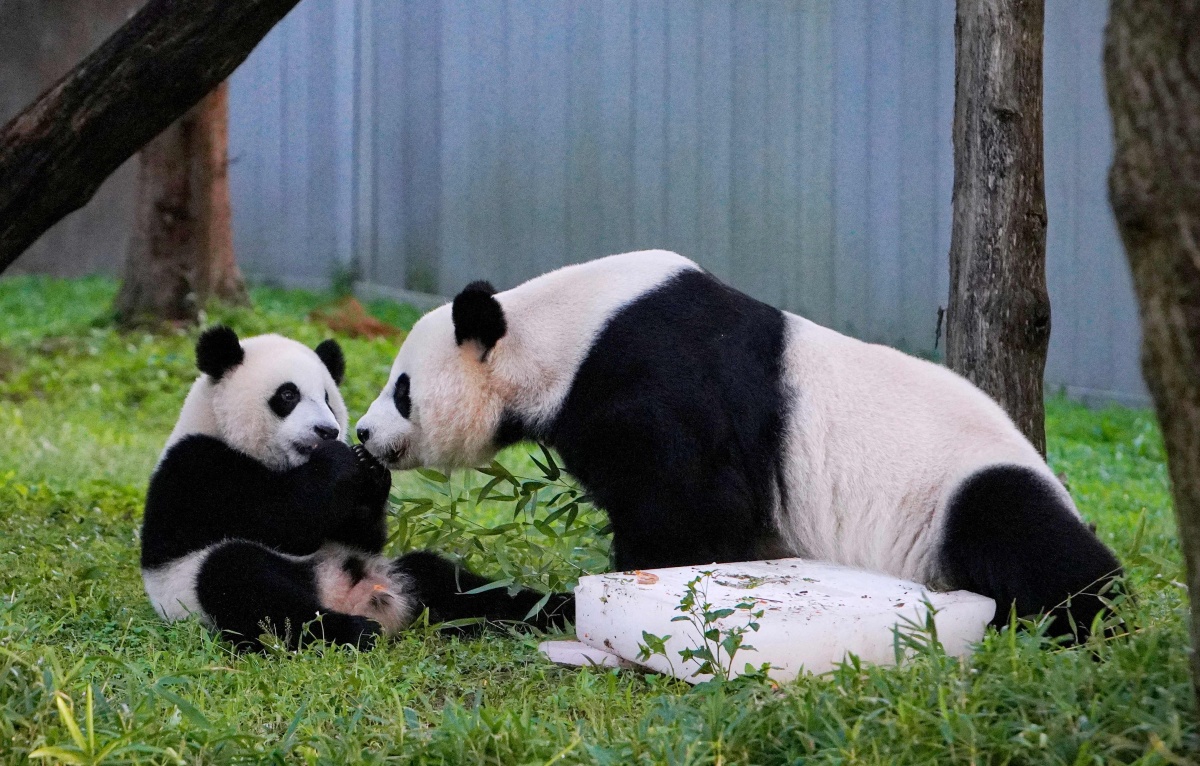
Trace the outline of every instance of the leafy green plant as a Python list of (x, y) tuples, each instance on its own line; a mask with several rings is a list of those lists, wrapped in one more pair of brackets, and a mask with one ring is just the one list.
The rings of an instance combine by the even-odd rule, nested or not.
[[(734, 661), (739, 651), (755, 649), (744, 641), (748, 633), (758, 632), (764, 611), (752, 597), (743, 598), (732, 607), (718, 607), (709, 600), (708, 590), (715, 573), (711, 570), (703, 570), (685, 585), (685, 591), (676, 608), (681, 613), (671, 621), (686, 623), (694, 634), (697, 643), (678, 651), (679, 656), (683, 663), (697, 662), (698, 666), (692, 676), (707, 675), (729, 681), (734, 675)], [(659, 636), (643, 631), (643, 641), (639, 646), (639, 659), (644, 661), (657, 654), (666, 658), (674, 676), (675, 671), (665, 645), (670, 636)], [(756, 668), (747, 662), (743, 675), (765, 675), (768, 666)], [(720, 623), (740, 613), (745, 620), (743, 624), (724, 625)]]
[[(424, 548), (455, 552), (473, 567), (492, 570), (499, 566), (500, 576), (487, 589), (507, 587), (514, 590), (524, 585), (538, 585), (552, 592), (572, 589), (579, 575), (603, 571), (607, 568), (607, 549), (596, 541), (608, 539), (609, 527), (604, 513), (596, 509), (575, 482), (561, 470), (552, 452), (539, 444), (541, 457), (526, 456), (539, 475), (516, 474), (497, 459), (486, 467), (458, 474), (457, 478), (432, 469), (418, 469), (418, 484), (393, 495), (393, 522), (389, 545), (398, 551)], [(534, 614), (545, 602), (534, 606)]]

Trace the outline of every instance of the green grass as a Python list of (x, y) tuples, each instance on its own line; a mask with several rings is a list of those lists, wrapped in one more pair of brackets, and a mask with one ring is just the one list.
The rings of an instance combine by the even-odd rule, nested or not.
[[(1149, 413), (1118, 408), (1095, 412), (1058, 400), (1049, 406), (1050, 457), (1087, 516), (1127, 564), (1139, 599), (1124, 615), (1136, 629), (1131, 638), (1076, 651), (1047, 648), (1029, 633), (991, 633), (968, 664), (928, 651), (901, 669), (867, 669), (848, 664), (831, 675), (777, 686), (757, 681), (697, 686), (627, 672), (560, 669), (538, 658), (535, 637), (500, 634), (466, 642), (417, 628), (369, 653), (316, 647), (293, 656), (233, 656), (194, 622), (166, 626), (155, 617), (142, 591), (137, 564), (137, 529), (146, 481), (192, 377), (192, 333), (121, 335), (106, 324), (112, 281), (0, 280), (0, 763), (24, 762), (34, 750), (76, 762), (219, 763), (231, 762), (624, 763), (1173, 763), (1200, 756), (1187, 664), (1186, 606), (1159, 434)], [(413, 474), (399, 479), (397, 495), (433, 503), (401, 503), (393, 520), (397, 544), (437, 541), (483, 570), (523, 582), (559, 585), (603, 566), (607, 543), (597, 529), (603, 521), (585, 509), (571, 527), (511, 502), (475, 503), (469, 491), (488, 477), (457, 474), (449, 483)], [(244, 335), (276, 330), (314, 345), (327, 334), (304, 317), (327, 296), (264, 289), (254, 291), (255, 309), (219, 312)], [(395, 342), (342, 339), (349, 364), (345, 395), (352, 413), (362, 412), (387, 376)], [(501, 457), (517, 473), (536, 478), (539, 470), (521, 451)], [(371, 310), (393, 322), (412, 322), (413, 312), (381, 303)], [(549, 487), (537, 493), (536, 503), (552, 500)]]

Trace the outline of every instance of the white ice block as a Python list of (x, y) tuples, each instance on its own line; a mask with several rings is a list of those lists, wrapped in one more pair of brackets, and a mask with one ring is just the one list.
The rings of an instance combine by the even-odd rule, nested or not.
[[(585, 576), (576, 588), (576, 633), (582, 643), (694, 683), (711, 677), (698, 675), (699, 661), (682, 662), (679, 651), (700, 646), (698, 631), (686, 622), (673, 622), (688, 582), (707, 570), (714, 574), (700, 583), (715, 608), (732, 607), (752, 596), (762, 613), (759, 631), (746, 633), (744, 642), (755, 649), (741, 649), (731, 666), (735, 676), (749, 663), (756, 667), (769, 661), (773, 680), (790, 680), (803, 671), (817, 674), (830, 671), (851, 652), (867, 664), (895, 664), (894, 628), (926, 624), (926, 601), (933, 605), (938, 637), (948, 654), (965, 657), (981, 638), (996, 609), (994, 600), (968, 591), (934, 592), (912, 582), (852, 568), (793, 558), (766, 561), (686, 567)], [(659, 654), (639, 661), (643, 630), (657, 636), (669, 635), (666, 658)], [(715, 624), (724, 630), (747, 623), (747, 613), (739, 610)]]

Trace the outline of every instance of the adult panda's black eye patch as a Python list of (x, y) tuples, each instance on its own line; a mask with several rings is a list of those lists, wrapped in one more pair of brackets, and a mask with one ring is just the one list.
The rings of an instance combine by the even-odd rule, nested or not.
[(401, 416), (407, 419), (411, 414), (410, 383), (409, 375), (403, 373), (397, 378), (393, 394), (394, 405)]
[(290, 382), (281, 385), (268, 401), (269, 406), (278, 417), (285, 418), (293, 411), (301, 400), (301, 396), (298, 387), (294, 384)]

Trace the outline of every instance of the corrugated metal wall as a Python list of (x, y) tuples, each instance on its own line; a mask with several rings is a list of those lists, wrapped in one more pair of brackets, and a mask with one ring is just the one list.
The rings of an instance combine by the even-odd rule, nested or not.
[[(389, 288), (448, 294), (477, 277), (505, 288), (561, 264), (628, 250), (662, 246), (682, 252), (756, 297), (860, 337), (931, 354), (937, 308), (946, 302), (952, 176), (953, 0), (808, 0), (796, 1), (538, 0), (305, 0), (234, 76), (232, 143), (237, 244), (244, 269), (254, 277), (313, 285), (354, 264), (366, 282)], [(1104, 179), (1112, 149), (1100, 64), (1104, 0), (1048, 0), (1046, 31), (1046, 147), (1050, 278), (1055, 320), (1047, 380), (1080, 394), (1145, 401), (1137, 364), (1137, 321), (1129, 280), (1107, 206)]]

